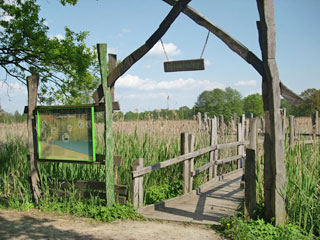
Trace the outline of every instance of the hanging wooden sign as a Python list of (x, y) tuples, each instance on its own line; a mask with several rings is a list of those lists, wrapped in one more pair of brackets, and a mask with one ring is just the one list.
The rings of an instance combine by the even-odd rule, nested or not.
[(173, 61), (168, 61), (164, 62), (164, 71), (167, 72), (187, 71), (203, 70), (205, 69), (204, 64), (204, 59), (193, 59), (189, 60), (185, 60)]

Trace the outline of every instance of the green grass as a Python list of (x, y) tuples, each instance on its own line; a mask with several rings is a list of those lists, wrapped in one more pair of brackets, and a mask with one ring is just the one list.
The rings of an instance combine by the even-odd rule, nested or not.
[[(118, 184), (131, 186), (131, 167), (134, 160), (140, 157), (144, 158), (144, 166), (149, 166), (180, 155), (180, 132), (187, 131), (196, 135), (195, 150), (209, 145), (209, 135), (204, 132), (199, 133), (192, 124), (182, 121), (174, 124), (169, 122), (159, 123), (146, 122), (139, 126), (135, 125), (129, 127), (125, 125), (115, 127), (113, 131), (114, 137), (114, 155), (123, 155), (123, 163), (118, 169)], [(285, 147), (287, 179), (286, 192), (287, 200), (286, 205), (290, 223), (287, 228), (294, 233), (296, 226), (301, 233), (314, 234), (319, 237), (320, 229), (320, 153), (319, 145), (313, 146), (300, 144), (292, 148)], [(117, 206), (110, 212), (104, 208), (105, 202), (92, 198), (87, 201), (78, 201), (72, 196), (76, 193), (71, 191), (71, 197), (63, 199), (50, 195), (48, 189), (51, 179), (56, 179), (104, 181), (104, 167), (65, 163), (39, 163), (39, 170), (42, 183), (43, 201), (37, 206), (44, 210), (51, 210), (91, 217), (95, 216), (99, 219), (108, 221), (117, 217), (127, 216), (135, 218), (130, 212), (134, 211), (130, 205), (123, 207)], [(1, 139), (0, 148), (0, 206), (9, 208), (28, 209), (33, 207), (29, 179), (30, 168), (27, 159), (28, 149), (25, 135), (8, 135), (5, 139)], [(182, 164), (176, 164), (169, 167), (155, 171), (144, 176), (144, 204), (156, 202), (182, 194)], [(257, 194), (259, 206), (263, 206), (263, 153), (257, 162)], [(208, 172), (206, 171), (194, 177), (193, 189), (199, 186), (208, 179)], [(97, 145), (97, 153), (103, 153), (103, 143), (102, 134), (99, 130), (96, 135)], [(195, 168), (208, 162), (208, 154), (195, 158)], [(229, 171), (234, 168), (236, 164), (226, 164), (218, 168), (219, 172)], [(223, 151), (223, 156), (227, 157), (234, 153), (235, 149)], [(251, 224), (260, 227), (265, 224), (261, 222)], [(225, 142), (230, 142), (235, 139), (224, 139)], [(238, 220), (232, 220), (235, 227)], [(132, 192), (129, 186), (129, 197)]]

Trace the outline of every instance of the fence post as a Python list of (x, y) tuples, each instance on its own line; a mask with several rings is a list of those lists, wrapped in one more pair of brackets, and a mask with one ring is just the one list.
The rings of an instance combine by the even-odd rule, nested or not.
[(317, 139), (317, 135), (319, 132), (319, 124), (318, 111), (315, 111), (315, 112), (312, 116), (313, 133), (314, 136), (313, 137), (315, 142)]
[(294, 145), (295, 137), (294, 122), (294, 116), (290, 115), (289, 118), (289, 124), (290, 128), (289, 135), (289, 143), (291, 147)]
[(245, 122), (245, 135), (244, 139), (248, 139), (249, 133), (249, 121), (250, 123), (249, 119), (246, 119)]
[(282, 108), (284, 109), (281, 109), (282, 121), (283, 139), (285, 139), (287, 127), (286, 118), (286, 108)]
[[(191, 158), (189, 161), (189, 182), (188, 187), (189, 187), (188, 191), (190, 192), (192, 191), (193, 183), (193, 178), (192, 174), (194, 170), (194, 158)], [(189, 148), (189, 152), (193, 152), (194, 150), (195, 136), (191, 134), (189, 134), (188, 137)]]
[[(185, 160), (183, 163), (183, 179), (184, 181), (183, 194), (187, 193), (189, 189), (189, 160)], [(183, 132), (182, 134), (181, 132), (181, 155), (183, 155), (189, 152), (188, 146), (189, 148), (188, 139), (188, 134), (187, 132)]]
[(220, 137), (223, 137), (224, 135), (224, 116), (222, 115), (220, 115), (219, 125), (220, 129)]
[(40, 181), (38, 172), (37, 163), (38, 158), (37, 137), (37, 127), (35, 114), (34, 112), (36, 108), (37, 102), (38, 91), (39, 79), (39, 74), (34, 74), (31, 76), (27, 77), (28, 99), (28, 118), (27, 122), (28, 134), (28, 142), (30, 158), (31, 182), (32, 193), (34, 201), (37, 203), (41, 197), (41, 191), (38, 186)]
[[(138, 176), (140, 177), (132, 178), (132, 203), (133, 205), (136, 209), (142, 207), (143, 205), (143, 176)], [(138, 170), (143, 168), (143, 158), (139, 158), (135, 160), (132, 166), (132, 171)]]
[[(211, 128), (210, 137), (210, 146), (217, 145), (217, 136), (218, 138), (217, 129), (217, 119), (215, 115), (214, 118), (210, 119), (210, 130)], [(209, 168), (209, 181), (213, 179), (212, 178), (217, 176), (217, 166), (216, 164)], [(218, 154), (217, 150), (215, 150), (210, 152), (210, 161), (211, 163), (215, 162), (216, 159), (217, 161), (217, 154)]]
[[(242, 140), (242, 123), (238, 123), (237, 134), (237, 142), (243, 141)], [(242, 145), (238, 145), (237, 148), (237, 154), (239, 155), (243, 155), (242, 150)], [(239, 160), (241, 159), (237, 160), (238, 166), (238, 170), (241, 166), (241, 160)]]
[(197, 116), (198, 126), (198, 130), (201, 130), (202, 128), (201, 124), (202, 126), (201, 112), (198, 112)]
[(250, 127), (249, 140), (249, 144), (246, 149), (245, 172), (244, 179), (245, 177), (245, 204), (244, 209), (245, 219), (248, 221), (252, 218), (254, 217), (255, 213), (254, 211), (256, 207), (256, 147), (257, 135), (256, 126), (257, 120), (257, 118), (250, 119)]
[(204, 128), (207, 132), (208, 128), (208, 114), (206, 111), (204, 114)]

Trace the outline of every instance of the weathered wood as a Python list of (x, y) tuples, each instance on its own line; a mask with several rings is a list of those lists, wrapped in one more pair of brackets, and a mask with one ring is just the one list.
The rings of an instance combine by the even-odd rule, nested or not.
[[(189, 166), (189, 162), (187, 158), (183, 163), (183, 179), (184, 181), (183, 194), (187, 193), (189, 189), (189, 171), (190, 173)], [(181, 151), (181, 155), (185, 155), (185, 154), (189, 153), (188, 135), (190, 135), (186, 132), (182, 132), (184, 133), (181, 133)]]
[[(253, 67), (263, 78), (265, 73), (262, 61), (251, 51), (240, 42), (232, 37), (227, 33), (223, 30), (207, 19), (202, 15), (189, 6), (186, 6), (183, 12), (186, 15), (199, 25), (207, 29), (217, 37), (229, 47), (233, 51), (237, 54)], [(302, 100), (300, 96), (299, 96), (289, 89), (281, 82), (279, 82), (279, 86), (281, 90), (281, 95), (287, 100), (297, 106), (301, 104)], [(176, 5), (176, 0), (162, 0), (170, 5)]]
[(250, 118), (250, 136), (249, 134), (250, 143), (246, 148), (245, 171), (244, 180), (245, 178), (245, 197), (244, 212), (245, 218), (248, 222), (250, 219), (255, 217), (256, 199), (256, 160), (257, 138), (257, 131), (256, 133), (257, 125), (257, 120), (256, 118), (252, 118), (251, 120)]
[[(100, 112), (104, 111), (104, 103), (101, 103), (97, 104), (87, 104), (69, 105), (61, 105), (43, 106), (38, 106), (37, 105), (36, 110), (47, 109), (72, 109), (81, 107), (85, 108), (89, 108), (94, 107), (94, 112)], [(117, 101), (113, 102), (112, 103), (112, 108), (115, 112), (115, 110), (120, 110), (120, 107), (119, 102), (115, 102)], [(25, 106), (24, 109), (24, 114), (27, 114), (28, 112), (28, 106)]]
[(316, 111), (315, 112), (312, 116), (312, 122), (313, 130), (314, 140), (316, 140), (317, 133), (318, 135), (319, 133), (319, 113), (320, 112)]
[(179, 163), (191, 158), (194, 158), (209, 152), (215, 150), (221, 149), (229, 147), (235, 147), (239, 145), (245, 144), (249, 143), (247, 141), (244, 141), (240, 142), (236, 142), (223, 144), (219, 144), (214, 146), (209, 146), (193, 152), (183, 155), (161, 162), (154, 164), (155, 165), (145, 167), (139, 170), (133, 171), (132, 174), (134, 178), (151, 172), (152, 171), (160, 169), (174, 164)]
[(289, 133), (289, 144), (291, 147), (294, 146), (295, 136), (295, 131), (294, 116), (290, 115), (289, 118), (289, 124), (290, 128)]
[(191, 59), (189, 60), (168, 61), (165, 61), (164, 64), (164, 71), (167, 72), (189, 71), (203, 70), (205, 69), (204, 60), (205, 59)]
[[(189, 187), (188, 191), (191, 192), (193, 189), (193, 176), (190, 174), (193, 172), (194, 168), (194, 158), (191, 158), (189, 161), (189, 182), (188, 187)], [(189, 134), (188, 137), (188, 141), (189, 147), (188, 145), (189, 151), (190, 152), (192, 153), (194, 150), (195, 136), (191, 134)]]
[(206, 111), (204, 114), (204, 129), (207, 131), (209, 129), (208, 124), (208, 114)]
[[(61, 180), (57, 182), (59, 182), (59, 186), (61, 190), (67, 189), (73, 187), (77, 189), (97, 190), (105, 190), (106, 187), (105, 182), (91, 181), (69, 181)], [(123, 195), (127, 195), (128, 191), (128, 187), (124, 185), (120, 185), (117, 184), (116, 183), (114, 188), (116, 193)]]
[[(237, 134), (237, 139), (238, 143), (240, 141), (242, 141), (242, 123), (238, 123)], [(242, 151), (242, 147), (240, 144), (237, 148), (237, 154), (239, 155), (243, 155)], [(238, 169), (241, 168), (241, 163), (239, 160), (237, 164), (238, 165)]]
[[(179, 0), (174, 6), (162, 22), (158, 28), (144, 44), (128, 56), (119, 64), (117, 66), (113, 71), (109, 73), (108, 78), (108, 85), (113, 86), (116, 80), (121, 76), (134, 64), (140, 59), (149, 51), (152, 49), (152, 48), (161, 38), (167, 31), (171, 25), (185, 7), (191, 0)], [(99, 88), (102, 88), (101, 84), (93, 95), (94, 101), (99, 102), (103, 96), (99, 95)]]
[[(212, 146), (217, 145), (217, 129), (216, 122), (217, 120), (215, 116), (214, 118), (210, 119), (209, 123), (210, 125), (210, 145)], [(212, 165), (209, 169), (209, 181), (214, 177), (212, 176), (217, 176), (214, 174), (216, 174), (214, 170), (214, 164), (212, 164)], [(215, 159), (215, 154), (217, 154), (213, 151), (211, 151), (210, 154), (209, 161), (210, 163), (214, 163)]]
[(107, 58), (106, 60), (107, 52), (107, 44), (97, 44), (97, 49), (100, 68), (101, 77), (101, 81), (103, 88), (104, 98), (105, 104), (105, 108), (104, 123), (105, 121), (104, 130), (104, 134), (105, 156), (105, 166), (106, 192), (107, 206), (112, 207), (115, 203), (114, 186), (114, 182), (113, 153), (113, 145), (112, 122), (112, 101), (111, 96), (110, 87), (107, 82)]
[(31, 76), (27, 77), (28, 99), (28, 118), (27, 122), (28, 132), (28, 145), (30, 156), (30, 160), (29, 162), (30, 166), (31, 184), (33, 200), (37, 203), (41, 197), (41, 191), (39, 187), (40, 180), (37, 165), (38, 154), (37, 137), (37, 125), (36, 118), (34, 114), (34, 110), (36, 109), (38, 92), (39, 78), (39, 74), (34, 74)]
[[(265, 197), (265, 218), (270, 221), (273, 217), (275, 225), (280, 225), (284, 224), (286, 219), (285, 198), (283, 194), (285, 187), (286, 176), (284, 158), (284, 141), (282, 133), (282, 128), (280, 110), (280, 80), (275, 56), (276, 50), (276, 32), (274, 20), (274, 9), (273, 0), (257, 0), (257, 2), (260, 19), (257, 25), (259, 33), (259, 40), (263, 63), (264, 71), (262, 88), (263, 86), (263, 101), (265, 106), (269, 112), (268, 116), (270, 123), (269, 133), (266, 128), (265, 142), (270, 144), (264, 151), (265, 155), (264, 161), (265, 165)], [(266, 141), (267, 137), (270, 141)], [(267, 154), (266, 152), (271, 152)]]
[(217, 165), (227, 163), (233, 161), (238, 160), (243, 158), (243, 155), (236, 155), (234, 156), (225, 158), (217, 160), (216, 163)]
[(198, 130), (201, 130), (202, 129), (202, 125), (201, 112), (198, 112), (197, 115), (198, 126)]
[(224, 121), (224, 116), (222, 115), (220, 115), (219, 122), (219, 126), (220, 130), (219, 128), (220, 134), (220, 136), (223, 137), (224, 135), (225, 124)]
[[(132, 183), (132, 202), (133, 206), (137, 209), (137, 208), (142, 207), (143, 203), (143, 178), (142, 176), (136, 177), (133, 176)], [(135, 160), (132, 167), (132, 171), (136, 171), (142, 169), (143, 167), (143, 158), (139, 158)]]
[[(117, 55), (115, 54), (108, 54), (109, 59), (108, 64), (108, 68), (109, 72), (113, 71), (116, 67), (117, 63)], [(112, 101), (114, 101), (115, 97), (114, 95), (115, 89), (114, 85), (113, 84), (110, 88)], [(115, 110), (114, 108), (113, 110)]]

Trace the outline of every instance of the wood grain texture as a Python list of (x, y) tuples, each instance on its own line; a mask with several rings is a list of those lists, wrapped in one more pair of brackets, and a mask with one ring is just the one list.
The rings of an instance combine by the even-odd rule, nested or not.
[[(251, 51), (247, 47), (227, 33), (222, 29), (206, 18), (191, 7), (187, 6), (182, 12), (195, 22), (201, 26), (202, 26), (211, 32), (223, 42), (233, 51), (246, 61), (248, 64), (252, 65), (255, 70), (264, 78), (264, 69), (262, 61)], [(302, 101), (301, 97), (296, 94), (285, 86), (284, 84), (280, 82), (281, 93), (284, 98), (290, 102), (296, 105), (300, 105)], [(176, 0), (162, 0), (170, 5), (176, 5)]]
[[(116, 68), (109, 73), (107, 82), (110, 87), (114, 85), (117, 79), (121, 76), (129, 69), (149, 51), (152, 49), (152, 48), (160, 39), (167, 31), (171, 25), (179, 15), (185, 7), (191, 0), (180, 0), (174, 4), (174, 6), (165, 18), (161, 23), (158, 28), (144, 44), (129, 55), (119, 64), (118, 64)], [(94, 94), (93, 97), (96, 102), (98, 102), (102, 99), (101, 90), (102, 86), (100, 85)]]
[(112, 100), (111, 96), (110, 87), (107, 82), (107, 58), (106, 60), (107, 52), (107, 44), (97, 44), (98, 57), (99, 61), (101, 77), (101, 81), (103, 86), (104, 99), (105, 103), (105, 115), (104, 119), (105, 125), (104, 133), (105, 155), (105, 167), (106, 177), (105, 175), (106, 183), (106, 192), (107, 206), (110, 207), (115, 204), (114, 185), (114, 179), (113, 146), (112, 121)]
[[(189, 172), (190, 174), (189, 165), (189, 159), (185, 159), (183, 163), (183, 179), (184, 181), (183, 194), (187, 193), (189, 190)], [(190, 152), (189, 151), (188, 135), (190, 135), (186, 132), (182, 132), (184, 133), (181, 133), (181, 142), (180, 140), (181, 146), (181, 155), (184, 155)]]
[(250, 143), (247, 147), (246, 149), (245, 168), (245, 173), (244, 177), (245, 181), (245, 200), (244, 209), (245, 219), (248, 221), (253, 218), (255, 217), (256, 201), (257, 201), (256, 196), (256, 160), (257, 138), (257, 120), (256, 118), (252, 118), (251, 120), (250, 118), (250, 136), (249, 134)]
[[(265, 145), (266, 148), (264, 149), (265, 155), (265, 182), (265, 218), (270, 221), (274, 218), (275, 225), (281, 225), (285, 223), (286, 219), (285, 198), (282, 193), (284, 192), (285, 186), (286, 176), (284, 158), (284, 140), (282, 132), (282, 121), (280, 113), (280, 82), (276, 59), (276, 30), (274, 20), (274, 7), (273, 0), (257, 0), (258, 9), (260, 18), (258, 25), (260, 47), (262, 54), (262, 58), (264, 70), (263, 97), (264, 105), (267, 105), (269, 113), (268, 116), (269, 125), (268, 134), (266, 125)], [(266, 123), (267, 125), (267, 116), (266, 118)]]
[(30, 156), (30, 168), (31, 184), (33, 199), (36, 203), (41, 199), (41, 191), (39, 187), (40, 180), (37, 165), (38, 154), (37, 135), (37, 126), (35, 114), (35, 108), (36, 110), (38, 92), (39, 78), (39, 74), (34, 74), (31, 76), (27, 77), (28, 99), (28, 118), (27, 122), (28, 134), (28, 145)]

